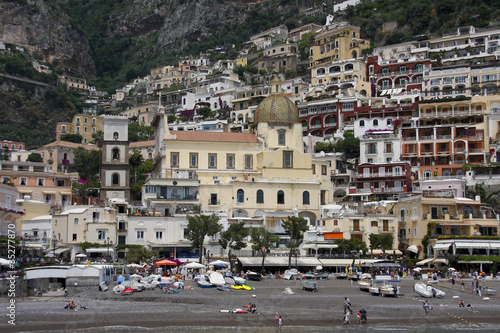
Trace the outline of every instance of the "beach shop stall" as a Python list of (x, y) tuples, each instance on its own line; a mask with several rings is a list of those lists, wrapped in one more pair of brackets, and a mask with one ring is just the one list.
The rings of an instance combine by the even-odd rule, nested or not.
[[(283, 272), (288, 269), (289, 265), (289, 256), (266, 256), (264, 263), (264, 269), (269, 272)], [(321, 265), (321, 263), (317, 258), (311, 257), (296, 257), (292, 256), (291, 262), (291, 266), (298, 269), (299, 271), (306, 272), (312, 270), (316, 267)], [(260, 271), (262, 263), (262, 257), (238, 257), (237, 267), (238, 271), (245, 271), (249, 270), (256, 271)]]

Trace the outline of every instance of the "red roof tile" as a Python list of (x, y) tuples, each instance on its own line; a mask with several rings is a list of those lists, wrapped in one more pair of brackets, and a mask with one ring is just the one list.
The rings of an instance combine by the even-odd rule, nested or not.
[(219, 132), (192, 131), (170, 131), (170, 133), (177, 136), (176, 141), (194, 141), (217, 142), (228, 142), (251, 143), (261, 143), (254, 134), (246, 133)]

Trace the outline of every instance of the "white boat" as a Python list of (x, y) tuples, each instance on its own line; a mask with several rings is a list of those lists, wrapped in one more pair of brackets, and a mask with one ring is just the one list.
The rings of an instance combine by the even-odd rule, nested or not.
[(380, 286), (385, 282), (383, 281), (373, 281), (373, 285), (369, 288), (369, 291), (372, 295), (379, 296), (381, 295)]
[(297, 269), (293, 268), (294, 269), (286, 270), (284, 274), (283, 279), (288, 280), (299, 280), (302, 278), (302, 274), (297, 271)]
[(212, 285), (214, 286), (225, 285), (226, 283), (225, 279), (224, 278), (221, 273), (217, 272), (211, 272), (209, 276), (209, 280)]
[(237, 285), (245, 285), (246, 283), (246, 279), (240, 277), (234, 276), (233, 278)]
[(423, 283), (416, 283), (413, 288), (415, 293), (416, 293), (422, 297), (428, 298), (439, 297), (445, 297), (446, 293), (442, 291), (429, 285), (427, 285)]
[(366, 291), (368, 292), (370, 287), (372, 286), (372, 282), (371, 277), (370, 275), (370, 280), (367, 279), (367, 277), (361, 279), (357, 281), (358, 286), (361, 291)]

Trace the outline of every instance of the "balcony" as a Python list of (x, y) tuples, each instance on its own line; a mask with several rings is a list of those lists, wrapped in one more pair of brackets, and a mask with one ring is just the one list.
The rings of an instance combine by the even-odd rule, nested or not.
[(377, 150), (365, 150), (365, 154), (377, 154)]
[(326, 123), (324, 126), (327, 128), (332, 127), (336, 127), (337, 125), (337, 123)]
[(482, 154), (484, 153), (484, 149), (478, 148), (472, 148), (470, 149), (469, 150), (469, 154)]
[(437, 138), (439, 140), (451, 140), (451, 135), (438, 135)]
[(430, 136), (422, 136), (421, 135), (420, 140), (424, 141), (427, 140), (434, 140), (434, 136), (432, 135)]
[(356, 227), (358, 228), (351, 226), (349, 228), (349, 232), (352, 233), (363, 233), (364, 231), (364, 227), (362, 226)]
[(385, 227), (387, 228), (381, 227), (379, 227), (378, 230), (379, 233), (394, 233), (395, 229), (395, 228), (391, 226), (392, 227)]

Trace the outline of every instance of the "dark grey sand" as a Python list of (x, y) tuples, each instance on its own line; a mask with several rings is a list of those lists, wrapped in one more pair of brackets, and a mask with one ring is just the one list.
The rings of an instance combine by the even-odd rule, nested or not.
[[(301, 290), (300, 281), (291, 281), (271, 279), (248, 283), (256, 289), (252, 291), (205, 289), (199, 288), (193, 281), (186, 281), (186, 286), (192, 286), (193, 290), (184, 290), (179, 294), (167, 294), (159, 290), (139, 292), (129, 296), (114, 295), (111, 290), (104, 292), (85, 292), (73, 297), (78, 305), (85, 305), (89, 308), (77, 311), (63, 310), (67, 299), (35, 297), (16, 300), (16, 326), (8, 325), (6, 313), (7, 299), (0, 299), (2, 317), (0, 332), (202, 332), (276, 332), (274, 313), (279, 312), (283, 318), (283, 332), (372, 331), (417, 332), (469, 331), (500, 332), (500, 296), (489, 296), (489, 301), (470, 293), (470, 279), (465, 282), (466, 292), (462, 292), (458, 283), (453, 290), (451, 283), (443, 279), (438, 286), (447, 293), (445, 299), (429, 299), (433, 308), (429, 318), (425, 318), (421, 299), (413, 291), (413, 283), (418, 282), (410, 278), (402, 280), (401, 289), (403, 296), (396, 298), (373, 296), (358, 289), (355, 282), (334, 279), (317, 281), (318, 291), (313, 293)], [(353, 312), (350, 329), (342, 329), (343, 303), (345, 295), (351, 299)], [(251, 302), (257, 305), (258, 314), (222, 313), (218, 310), (235, 310)], [(369, 322), (365, 325), (357, 324), (356, 313), (360, 308), (366, 308)], [(470, 310), (458, 307), (459, 298), (473, 305), (474, 309)], [(500, 290), (500, 280), (487, 280), (487, 284)], [(296, 293), (292, 295), (282, 293), (288, 286)]]

